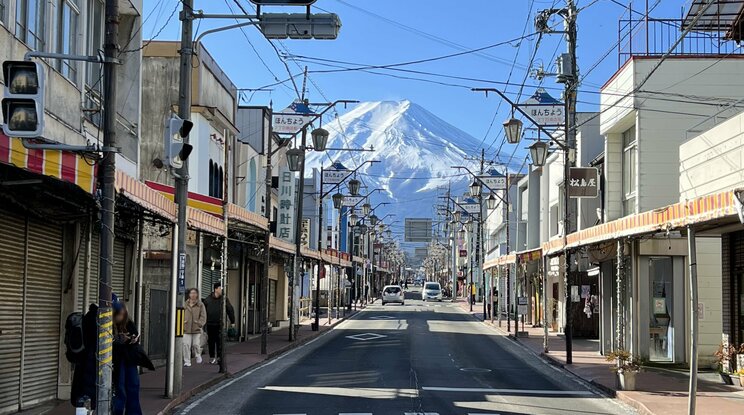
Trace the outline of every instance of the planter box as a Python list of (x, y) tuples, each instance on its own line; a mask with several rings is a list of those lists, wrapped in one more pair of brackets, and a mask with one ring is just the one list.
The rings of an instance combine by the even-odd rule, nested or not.
[(730, 376), (733, 385), (741, 387), (741, 379), (739, 376), (733, 375), (731, 376)]
[(628, 391), (632, 391), (636, 390), (636, 380), (637, 372), (618, 372), (618, 377), (620, 386), (622, 390)]

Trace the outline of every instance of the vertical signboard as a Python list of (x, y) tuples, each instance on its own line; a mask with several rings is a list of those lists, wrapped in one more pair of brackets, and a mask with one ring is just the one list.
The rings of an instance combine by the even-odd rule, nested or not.
[(294, 173), (289, 170), (287, 166), (281, 166), (279, 176), (279, 202), (277, 222), (277, 237), (290, 242), (294, 242), (294, 227), (295, 205), (295, 183), (296, 181)]

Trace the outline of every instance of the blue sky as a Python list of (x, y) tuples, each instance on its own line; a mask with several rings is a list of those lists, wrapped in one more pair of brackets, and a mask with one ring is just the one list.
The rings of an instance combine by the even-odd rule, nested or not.
[[(554, 5), (563, 6), (564, 0), (480, 0), (462, 1), (420, 0), (319, 0), (314, 4), (319, 10), (337, 13), (344, 24), (336, 41), (290, 40), (274, 43), (281, 53), (361, 64), (388, 64), (435, 57), (500, 43), (534, 32), (533, 21), (536, 12)], [(502, 104), (497, 115), (499, 98), (470, 92), (469, 87), (496, 86), (483, 81), (513, 82), (515, 86), (506, 87), (507, 92), (515, 98), (527, 72), (526, 66), (534, 52), (536, 66), (541, 63), (550, 71), (556, 53), (566, 50), (560, 35), (545, 35), (535, 53), (535, 37), (506, 44), (475, 53), (403, 67), (408, 70), (424, 71), (479, 79), (484, 81), (456, 80), (382, 70), (386, 74), (418, 77), (462, 85), (455, 87), (359, 72), (325, 73), (313, 72), (333, 69), (314, 60), (286, 60), (291, 74), (298, 74), (306, 64), (311, 72), (307, 94), (312, 101), (355, 99), (364, 101), (409, 99), (477, 138), (492, 158), (502, 139), (501, 122), (508, 117), (508, 105)], [(616, 3), (628, 4), (628, 0), (578, 0), (579, 14), (578, 57), (581, 74), (600, 61), (583, 82), (579, 96), (580, 110), (597, 110), (598, 89), (617, 69), (618, 19), (628, 12)], [(266, 39), (254, 28), (248, 27), (244, 31), (234, 30), (208, 36), (203, 43), (239, 88), (255, 88), (289, 78), (287, 68)], [(167, 22), (179, 0), (146, 1), (144, 37), (171, 40), (179, 38), (179, 25), (177, 12)], [(273, 87), (273, 91), (248, 94), (249, 104), (265, 106), (272, 99), (276, 108), (284, 108), (295, 96), (291, 83)], [(230, 13), (239, 11), (233, 0), (196, 0), (195, 8), (210, 13)], [(658, 4), (652, 15), (659, 17), (679, 17), (686, 1), (665, 0)], [(236, 22), (234, 20), (208, 20), (196, 23), (199, 31)], [(549, 78), (542, 81), (553, 95), (560, 97), (559, 85)], [(538, 82), (528, 77), (523, 94), (532, 94)], [(636, 0), (632, 8), (642, 12), (645, 2)], [(270, 11), (287, 12), (302, 11), (296, 8), (275, 8)], [(252, 13), (252, 4), (247, 0), (237, 1)], [(507, 158), (514, 150), (507, 145), (502, 151)], [(525, 151), (518, 148), (517, 157)]]

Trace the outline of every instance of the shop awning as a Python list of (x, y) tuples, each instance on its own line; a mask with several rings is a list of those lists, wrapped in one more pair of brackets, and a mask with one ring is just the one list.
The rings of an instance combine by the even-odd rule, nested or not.
[(542, 248), (535, 248), (535, 249), (518, 252), (516, 253), (517, 259), (520, 263), (524, 263), (533, 261), (538, 260), (542, 257)]
[[(217, 216), (217, 217), (222, 218), (224, 213), (223, 210), (223, 202), (221, 199), (193, 192), (188, 192), (188, 206)], [(172, 201), (174, 200), (174, 194), (175, 190), (173, 186), (163, 184), (151, 181), (144, 182), (150, 187), (160, 192), (163, 196)]]
[[(730, 219), (737, 216), (733, 191), (729, 190), (671, 205), (658, 209), (628, 216), (567, 235), (567, 248), (574, 248), (622, 238), (683, 228), (689, 225), (705, 225), (726, 219)], [(551, 256), (562, 252), (564, 248), (563, 238), (558, 238), (542, 244), (543, 255)]]
[(234, 220), (257, 228), (264, 231), (268, 230), (268, 220), (263, 216), (254, 212), (252, 212), (240, 206), (228, 202), (227, 207), (228, 220)]
[(483, 269), (486, 270), (497, 266), (510, 264), (514, 264), (516, 260), (516, 256), (515, 252), (510, 254), (505, 255), (486, 261), (483, 265)]
[(187, 216), (187, 220), (189, 228), (200, 230), (216, 235), (222, 236), (226, 234), (227, 229), (223, 220), (216, 216), (197, 209), (189, 207)]
[(271, 235), (270, 238), (270, 248), (290, 254), (294, 254), (295, 250), (295, 246), (293, 243), (283, 240)]
[(177, 221), (177, 211), (176, 206), (172, 201), (165, 198), (162, 194), (120, 170), (117, 170), (115, 176), (115, 188), (119, 196), (123, 196), (147, 210), (172, 222)]
[(63, 181), (75, 184), (88, 193), (94, 193), (96, 184), (96, 164), (73, 152), (48, 149), (29, 149), (23, 146), (21, 138), (12, 138), (0, 133), (0, 163), (8, 164), (38, 174), (53, 177)]

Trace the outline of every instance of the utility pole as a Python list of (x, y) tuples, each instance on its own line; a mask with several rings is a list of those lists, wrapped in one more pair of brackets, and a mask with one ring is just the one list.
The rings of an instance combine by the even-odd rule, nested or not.
[[(297, 211), (295, 219), (295, 252), (293, 266), (293, 271), (289, 279), (290, 292), (289, 341), (294, 341), (296, 337), (296, 332), (295, 325), (299, 323), (295, 319), (295, 313), (297, 310), (297, 300), (295, 290), (297, 281), (300, 277), (302, 256), (301, 255), (301, 239), (300, 239), (302, 228), (304, 188), (305, 159), (307, 131), (307, 125), (302, 128), (300, 148), (303, 152), (300, 162), (300, 167), (299, 184), (297, 194)], [(307, 78), (307, 68), (305, 66), (303, 83), (302, 88), (301, 101), (305, 102), (305, 93)]]
[[(97, 413), (110, 415), (112, 408), (111, 402), (112, 392), (112, 348), (113, 332), (111, 279), (113, 270), (113, 262), (115, 191), (114, 186), (116, 169), (115, 164), (116, 153), (112, 151), (104, 151), (100, 167), (100, 180), (102, 193), (101, 210), (100, 262), (99, 287), (98, 330)], [(118, 0), (106, 0), (105, 5), (104, 71), (103, 78), (104, 85), (103, 98), (103, 145), (106, 150), (116, 147), (116, 92), (119, 18)]]
[[(188, 159), (183, 161), (183, 167), (175, 171), (175, 201), (178, 207), (178, 226), (177, 241), (178, 255), (174, 258), (176, 262), (176, 279), (172, 278), (170, 287), (171, 295), (170, 313), (176, 313), (182, 308), (177, 299), (185, 293), (185, 278), (188, 186), (189, 175), (188, 164)], [(181, 22), (181, 42), (180, 53), (178, 116), (183, 120), (190, 120), (191, 98), (191, 86), (193, 43), (193, 0), (181, 0), (182, 8), (179, 18)], [(167, 364), (166, 387), (166, 397), (172, 398), (181, 392), (182, 384), (182, 338), (175, 336), (176, 327), (172, 325), (169, 329), (169, 335), (172, 361)], [(187, 134), (183, 139), (184, 144), (189, 144), (189, 137)], [(174, 323), (176, 318), (170, 317), (169, 322)]]
[[(264, 253), (264, 263), (260, 288), (260, 312), (261, 348), (261, 354), (267, 354), (268, 326), (268, 299), (269, 272), (271, 257), (270, 241), (271, 235), (270, 226), (268, 226), (265, 236)], [(266, 151), (265, 196), (265, 210), (264, 215), (267, 220), (267, 224), (270, 224), (272, 207), (271, 200), (272, 166), (273, 122), (273, 117), (270, 117), (269, 126), (269, 132)], [(271, 104), (269, 110), (273, 114), (273, 104)]]
[(564, 227), (563, 231), (564, 245), (564, 265), (565, 309), (566, 319), (564, 331), (566, 346), (566, 364), (572, 364), (572, 313), (570, 277), (571, 267), (571, 251), (567, 248), (567, 236), (574, 228), (575, 223), (570, 223), (572, 210), (572, 205), (569, 193), (570, 171), (575, 162), (576, 138), (576, 88), (578, 84), (578, 74), (576, 60), (576, 48), (577, 28), (576, 24), (577, 10), (573, 0), (567, 0), (567, 6), (563, 17), (566, 31), (566, 39), (568, 56), (570, 60), (570, 75), (565, 78), (565, 127), (566, 149), (564, 153)]
[[(479, 208), (479, 213), (478, 246), (476, 247), (478, 256), (478, 270), (483, 289), (483, 321), (486, 321), (487, 315), (487, 310), (486, 297), (487, 287), (483, 270), (483, 232), (485, 217), (483, 206), (483, 193), (481, 189), (478, 196)], [(485, 149), (481, 149), (480, 166), (480, 175), (484, 175)]]

